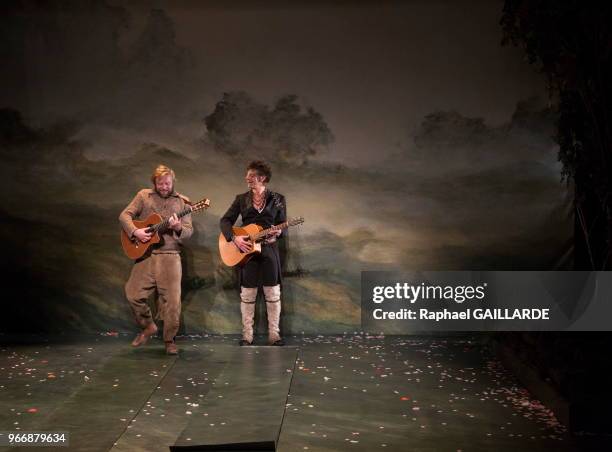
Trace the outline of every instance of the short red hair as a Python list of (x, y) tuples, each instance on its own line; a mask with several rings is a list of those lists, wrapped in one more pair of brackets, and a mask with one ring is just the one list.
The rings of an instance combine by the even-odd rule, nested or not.
[(171, 175), (172, 177), (173, 182), (175, 182), (176, 178), (174, 171), (170, 168), (162, 164), (159, 164), (155, 169), (151, 177), (151, 180), (153, 184), (155, 184), (156, 178), (168, 175)]

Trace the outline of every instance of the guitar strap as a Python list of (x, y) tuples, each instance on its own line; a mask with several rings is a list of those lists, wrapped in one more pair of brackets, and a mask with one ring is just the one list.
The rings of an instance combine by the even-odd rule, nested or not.
[(192, 206), (192, 202), (189, 199), (189, 198), (177, 192), (175, 192), (178, 197), (184, 201), (186, 205)]

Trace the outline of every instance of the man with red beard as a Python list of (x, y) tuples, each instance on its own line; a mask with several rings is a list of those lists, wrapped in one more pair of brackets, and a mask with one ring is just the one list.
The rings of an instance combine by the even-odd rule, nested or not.
[(192, 235), (193, 230), (192, 226), (191, 215), (186, 215), (179, 220), (175, 214), (184, 209), (189, 199), (173, 190), (176, 176), (173, 170), (160, 164), (154, 171), (151, 177), (154, 188), (140, 190), (132, 201), (119, 216), (119, 220), (124, 230), (129, 237), (145, 243), (151, 239), (152, 233), (146, 228), (139, 229), (133, 224), (133, 219), (144, 219), (154, 212), (169, 221), (168, 229), (162, 232), (160, 243), (151, 247), (151, 252), (136, 261), (125, 287), (125, 292), (136, 321), (142, 330), (131, 344), (136, 347), (145, 344), (149, 338), (157, 333), (157, 327), (152, 317), (148, 302), (149, 296), (157, 289), (158, 298), (158, 313), (156, 319), (163, 319), (164, 327), (163, 336), (167, 355), (175, 355), (179, 352), (174, 339), (179, 328), (181, 306), (181, 278), (182, 272), (180, 254), (180, 244)]

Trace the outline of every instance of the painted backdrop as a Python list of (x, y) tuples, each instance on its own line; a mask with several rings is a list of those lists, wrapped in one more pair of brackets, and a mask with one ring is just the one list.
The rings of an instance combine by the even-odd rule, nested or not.
[(568, 266), (572, 228), (570, 190), (562, 182), (553, 139), (555, 115), (544, 82), (522, 58), (520, 50), (501, 46), (500, 2), (483, 1), (394, 2), (247, 2), (143, 1), (125, 2), (105, 0), (40, 2), (26, 0), (3, 2), (0, 31), (2, 56), (0, 130), (1, 153), (3, 273), (9, 282), (1, 331), (126, 331), (135, 329), (122, 291), (132, 263), (121, 252), (117, 216), (140, 188), (148, 186), (151, 170), (162, 162), (177, 172), (177, 189), (194, 200), (208, 196), (213, 208), (194, 217), (195, 233), (184, 252), (183, 333), (239, 332), (239, 300), (233, 272), (221, 264), (217, 253), (218, 221), (236, 194), (246, 190), (243, 179), (246, 162), (259, 157), (269, 161), (274, 171), (270, 187), (286, 195), (289, 216), (305, 216), (305, 224), (292, 230), (284, 247), (284, 332), (331, 333), (359, 330), (360, 271), (367, 270), (553, 269)]

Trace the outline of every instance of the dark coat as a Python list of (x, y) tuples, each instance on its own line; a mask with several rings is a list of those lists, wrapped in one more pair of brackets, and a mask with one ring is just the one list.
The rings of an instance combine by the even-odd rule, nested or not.
[[(254, 223), (264, 228), (268, 228), (272, 226), (286, 221), (286, 204), (284, 195), (267, 190), (266, 205), (260, 214), (252, 205), (252, 192), (250, 191), (237, 195), (234, 201), (220, 221), (220, 227), (223, 234), (227, 241), (231, 241), (232, 237), (232, 228), (240, 215), (242, 219), (242, 227)], [(278, 238), (284, 237), (285, 229), (282, 233)]]

